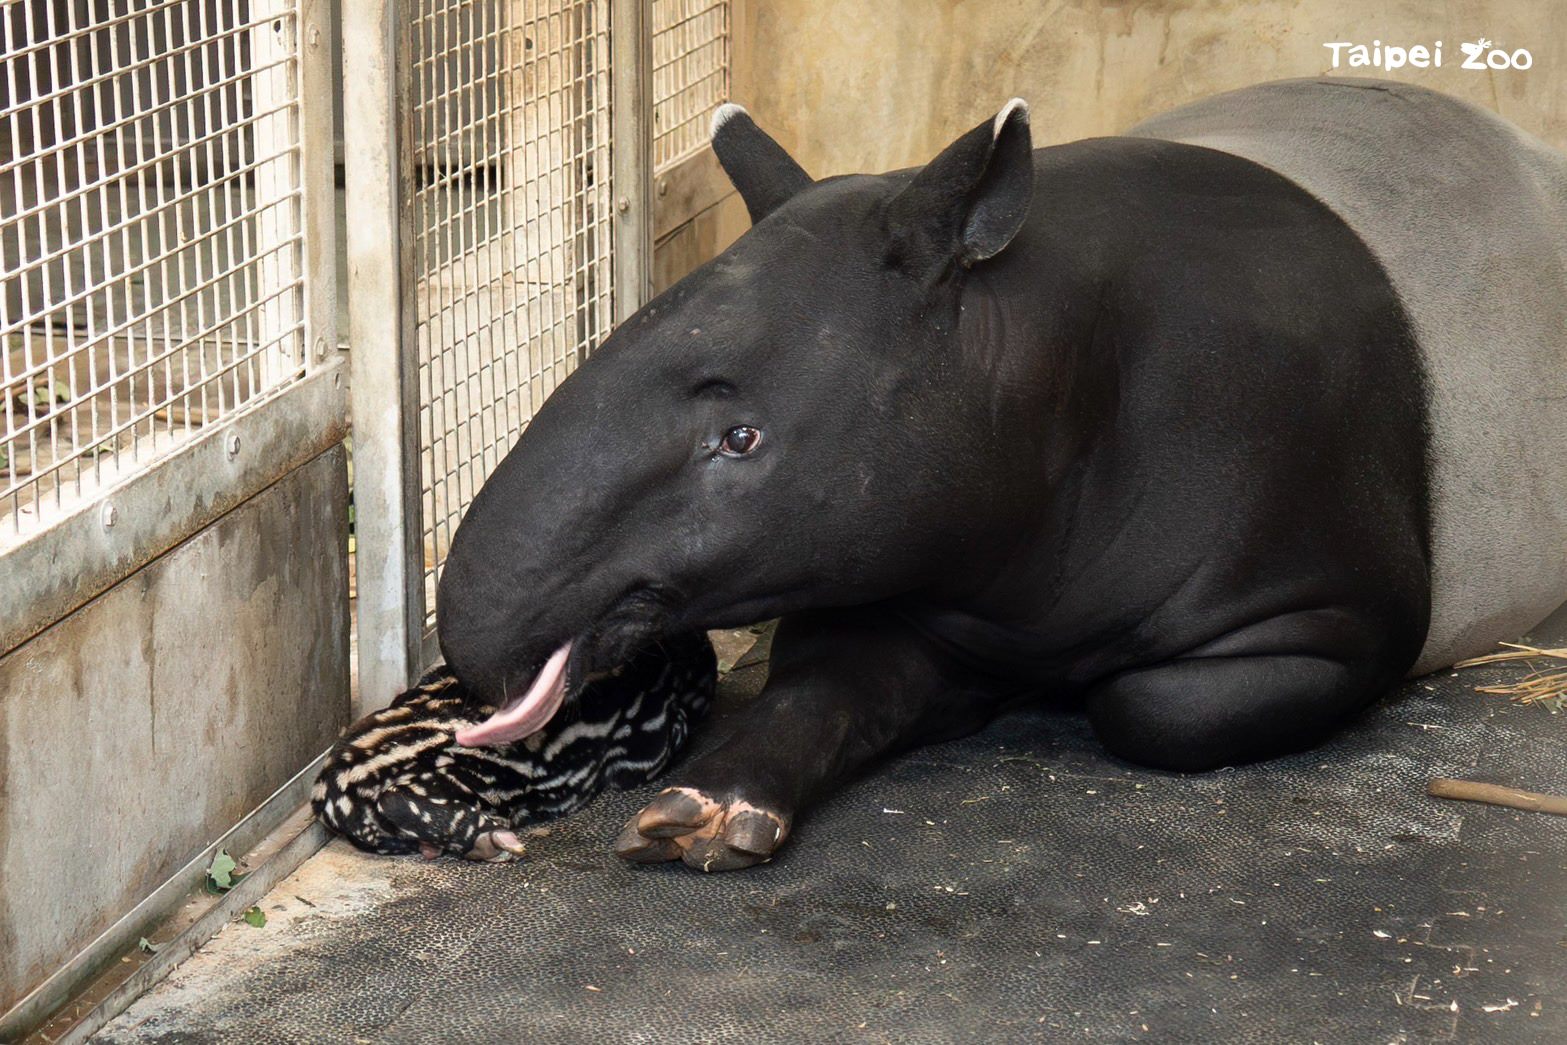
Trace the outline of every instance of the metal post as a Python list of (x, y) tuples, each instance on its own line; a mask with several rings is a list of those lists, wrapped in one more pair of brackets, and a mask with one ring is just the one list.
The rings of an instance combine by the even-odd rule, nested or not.
[(359, 684), (356, 714), (381, 707), (409, 684), (419, 668), (423, 606), (420, 490), (418, 460), (418, 387), (410, 210), (412, 174), (407, 17), (397, 0), (360, 0), (343, 5), (344, 115), (350, 315)]
[(300, 145), (301, 227), (304, 231), (304, 348), (308, 370), (338, 363), (337, 297), (345, 288), (337, 288), (336, 217), (332, 96), (334, 13), (331, 0), (303, 0), (300, 13)]
[(614, 321), (621, 324), (651, 297), (653, 244), (652, 143), (652, 25), (651, 0), (612, 0), (610, 31), (611, 37), (612, 119), (613, 150), (612, 171), (616, 213), (614, 255)]
[[(251, 12), (254, 23), (248, 34), (254, 73), (251, 85), (253, 109), (257, 114), (251, 131), (256, 168), (253, 175), (256, 234), (262, 302), (258, 310), (258, 339), (261, 389), (272, 388), (300, 369), (298, 346), (288, 335), (300, 322), (298, 296), (286, 291), (300, 280), (300, 258), (288, 242), (301, 226), (297, 198), (300, 159), (292, 148), (297, 139), (294, 111), (285, 104), (304, 83), (291, 83), (295, 74), (285, 63), (289, 56), (300, 54), (297, 25), (286, 0), (253, 0)], [(303, 349), (308, 359), (308, 342)]]

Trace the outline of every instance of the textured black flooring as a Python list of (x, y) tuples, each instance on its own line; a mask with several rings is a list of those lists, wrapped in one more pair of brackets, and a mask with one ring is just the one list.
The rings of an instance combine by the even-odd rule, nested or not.
[[(102, 1041), (538, 1042), (1147, 1040), (1209, 1042), (1567, 1041), (1567, 819), (1425, 798), (1427, 779), (1444, 774), (1567, 793), (1567, 717), (1472, 693), (1472, 685), (1518, 671), (1500, 668), (1416, 681), (1328, 748), (1266, 765), (1188, 778), (1133, 769), (1103, 755), (1080, 718), (1055, 714), (1014, 714), (977, 737), (912, 754), (853, 786), (804, 822), (774, 864), (735, 874), (702, 876), (678, 866), (627, 868), (609, 854), (610, 838), (651, 791), (610, 796), (531, 843), (528, 861), (508, 867), (364, 857), (336, 843), (272, 895), (267, 929), (233, 926), (102, 1035)], [(764, 668), (731, 676), (728, 699), (747, 699)], [(1551, 626), (1537, 638), (1562, 644), (1567, 627)]]

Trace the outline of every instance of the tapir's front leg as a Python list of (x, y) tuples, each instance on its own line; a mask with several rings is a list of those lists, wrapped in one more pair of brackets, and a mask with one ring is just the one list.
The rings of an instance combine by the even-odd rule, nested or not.
[(635, 862), (682, 861), (703, 871), (739, 869), (769, 860), (788, 835), (799, 814), (869, 763), (901, 750), (970, 733), (990, 720), (1001, 700), (895, 616), (882, 610), (862, 609), (818, 612), (786, 618), (778, 627), (766, 689), (752, 704), (730, 716), (731, 735), (678, 772), (681, 785), (667, 788), (625, 826), (615, 845), (618, 855)]

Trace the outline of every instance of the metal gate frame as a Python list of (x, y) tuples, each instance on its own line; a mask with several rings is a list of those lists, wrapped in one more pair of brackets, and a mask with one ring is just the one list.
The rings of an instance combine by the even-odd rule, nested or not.
[[(412, 114), (412, 24), (406, 0), (368, 0), (344, 5), (344, 147), (348, 196), (347, 247), (350, 285), (351, 407), (353, 416), (358, 648), (358, 715), (385, 705), (438, 656), (432, 629), (426, 627), (415, 289), (416, 257), (410, 205), (415, 186)], [(623, 322), (652, 295), (652, 0), (597, 0), (609, 4), (611, 149), (613, 323)]]

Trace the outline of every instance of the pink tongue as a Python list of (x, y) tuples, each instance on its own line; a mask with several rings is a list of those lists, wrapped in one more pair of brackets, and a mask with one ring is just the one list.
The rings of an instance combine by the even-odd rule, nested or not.
[(528, 736), (543, 728), (559, 709), (564, 698), (566, 685), (566, 664), (573, 645), (568, 642), (552, 654), (526, 693), (502, 708), (480, 724), (459, 730), (456, 734), (457, 743), (467, 746), (488, 746), (515, 741)]

